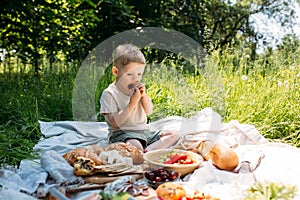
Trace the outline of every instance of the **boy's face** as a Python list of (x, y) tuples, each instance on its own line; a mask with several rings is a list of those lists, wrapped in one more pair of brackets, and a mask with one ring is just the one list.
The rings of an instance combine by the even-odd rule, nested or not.
[(141, 80), (144, 72), (145, 66), (145, 64), (130, 62), (122, 68), (121, 69), (117, 69), (116, 68), (117, 72), (113, 74), (116, 76), (116, 83), (119, 89), (126, 94), (130, 94), (132, 90), (132, 88), (136, 86)]

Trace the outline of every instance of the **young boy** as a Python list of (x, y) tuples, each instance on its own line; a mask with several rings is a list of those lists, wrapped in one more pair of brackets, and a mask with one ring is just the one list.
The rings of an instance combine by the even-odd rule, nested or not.
[(110, 143), (120, 142), (129, 143), (135, 146), (145, 152), (156, 149), (165, 148), (172, 146), (178, 141), (179, 137), (178, 132), (174, 131), (160, 132), (151, 132), (147, 124), (147, 115), (151, 114), (153, 106), (151, 100), (147, 94), (145, 86), (141, 81), (146, 63), (145, 58), (141, 51), (135, 46), (131, 44), (118, 45), (113, 54), (113, 59), (114, 59), (112, 71), (113, 74), (116, 78), (115, 82), (109, 85), (103, 92), (100, 101), (101, 107), (100, 114), (105, 116), (105, 119), (109, 127), (109, 134), (108, 138)]

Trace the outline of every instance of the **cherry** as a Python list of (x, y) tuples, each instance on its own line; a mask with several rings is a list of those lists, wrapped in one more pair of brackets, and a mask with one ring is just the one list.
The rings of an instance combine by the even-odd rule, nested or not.
[(161, 182), (162, 180), (162, 178), (158, 176), (156, 177), (155, 178), (156, 183), (157, 182)]
[(169, 176), (169, 175), (167, 171), (163, 171), (160, 173), (160, 177), (163, 179), (167, 179)]
[(174, 180), (177, 179), (178, 175), (179, 175), (178, 172), (174, 171), (173, 170), (170, 174), (170, 178), (169, 176), (170, 180)]
[(155, 173), (151, 171), (147, 171), (145, 174), (146, 178), (150, 180), (154, 180), (155, 178)]

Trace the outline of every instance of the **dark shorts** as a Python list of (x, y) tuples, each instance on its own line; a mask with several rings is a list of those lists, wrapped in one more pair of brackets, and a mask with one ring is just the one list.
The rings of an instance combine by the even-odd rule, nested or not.
[(110, 143), (121, 142), (125, 142), (130, 139), (135, 139), (139, 140), (144, 148), (160, 139), (161, 136), (160, 135), (161, 131), (154, 132), (147, 130), (126, 131), (124, 130), (117, 130), (110, 133), (109, 141)]

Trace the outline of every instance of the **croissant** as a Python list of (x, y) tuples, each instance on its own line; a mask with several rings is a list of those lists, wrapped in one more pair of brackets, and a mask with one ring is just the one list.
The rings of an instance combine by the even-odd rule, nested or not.
[(99, 148), (95, 146), (90, 146), (88, 150), (88, 148), (76, 148), (74, 149), (70, 152), (65, 153), (63, 156), (64, 158), (69, 164), (73, 166), (76, 161), (78, 157), (82, 157), (89, 158), (94, 161), (96, 165), (106, 164), (106, 162), (101, 160), (98, 156), (100, 154), (94, 152), (100, 152), (104, 150), (100, 147)]
[(74, 172), (76, 176), (91, 175), (93, 174), (95, 166), (96, 166), (95, 162), (92, 160), (84, 157), (78, 156), (74, 164)]

